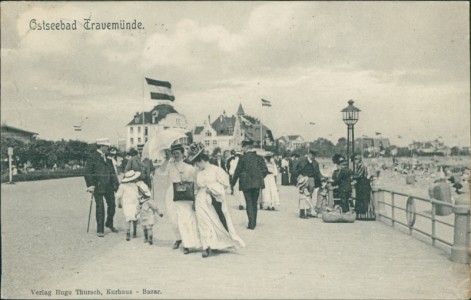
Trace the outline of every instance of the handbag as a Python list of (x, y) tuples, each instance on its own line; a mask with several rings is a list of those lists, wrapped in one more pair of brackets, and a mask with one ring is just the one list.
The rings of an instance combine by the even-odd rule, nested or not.
[(174, 194), (173, 201), (193, 201), (195, 200), (194, 187), (194, 182), (184, 181), (180, 181), (182, 182), (177, 182), (173, 183), (173, 190)]
[(175, 167), (180, 174), (181, 180), (180, 182), (174, 182), (173, 185), (173, 201), (193, 201), (195, 200), (194, 187), (194, 182), (187, 181), (183, 181), (181, 176), (183, 172), (178, 170), (178, 169), (175, 164)]

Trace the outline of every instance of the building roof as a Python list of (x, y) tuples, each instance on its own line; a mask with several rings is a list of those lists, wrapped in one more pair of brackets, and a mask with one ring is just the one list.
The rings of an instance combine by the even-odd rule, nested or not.
[(6, 125), (1, 125), (1, 132), (4, 132), (19, 133), (34, 136), (34, 135), (38, 135), (38, 133), (33, 132), (25, 130), (10, 126)]
[(237, 111), (236, 115), (245, 115), (245, 113), (241, 104), (239, 104), (239, 107)]
[(293, 141), (299, 138), (299, 137), (303, 138), (299, 135), (287, 135), (287, 137), (289, 141)]
[[(174, 107), (168, 104), (161, 104), (154, 106), (154, 107), (150, 112), (138, 113), (135, 114), (131, 122), (130, 121), (127, 125), (152, 124), (157, 124), (169, 114), (174, 113), (178, 113), (174, 108)], [(155, 122), (153, 122), (153, 115), (157, 114), (156, 115)], [(142, 119), (143, 115), (144, 117), (144, 122)]]
[(234, 116), (229, 117), (224, 114), (221, 114), (211, 125), (213, 128), (217, 133), (217, 135), (232, 135), (236, 119), (236, 117)]
[(194, 134), (198, 135), (199, 134), (203, 131), (204, 127), (205, 126), (196, 126), (194, 130)]

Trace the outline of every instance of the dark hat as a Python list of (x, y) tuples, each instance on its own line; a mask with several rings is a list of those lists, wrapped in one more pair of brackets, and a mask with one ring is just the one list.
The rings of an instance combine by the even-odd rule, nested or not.
[(243, 147), (248, 146), (252, 146), (254, 144), (253, 140), (244, 140), (243, 142), (242, 140), (241, 146)]
[(188, 154), (188, 161), (192, 161), (197, 157), (204, 152), (205, 149), (203, 144), (194, 142), (194, 143), (191, 144), (190, 147)]
[(339, 164), (339, 160), (342, 156), (339, 154), (334, 154), (332, 158), (333, 163), (338, 165)]
[(345, 157), (341, 156), (338, 160), (339, 164), (347, 163), (347, 161)]
[(181, 150), (179, 151), (184, 152), (184, 148), (182, 144), (175, 144), (171, 145), (170, 151), (172, 152), (177, 150)]

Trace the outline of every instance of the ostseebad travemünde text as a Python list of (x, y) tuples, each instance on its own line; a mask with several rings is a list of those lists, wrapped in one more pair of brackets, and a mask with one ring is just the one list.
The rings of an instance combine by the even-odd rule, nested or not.
[(94, 21), (90, 18), (84, 18), (82, 23), (75, 20), (62, 20), (51, 22), (43, 20), (31, 19), (29, 23), (29, 28), (32, 30), (36, 30), (40, 31), (44, 30), (51, 31), (53, 30), (58, 31), (66, 31), (70, 30), (72, 31), (81, 29), (88, 30), (99, 30), (103, 31), (110, 30), (140, 30), (144, 29), (143, 23), (135, 19), (131, 20), (120, 20), (112, 22), (98, 22)]

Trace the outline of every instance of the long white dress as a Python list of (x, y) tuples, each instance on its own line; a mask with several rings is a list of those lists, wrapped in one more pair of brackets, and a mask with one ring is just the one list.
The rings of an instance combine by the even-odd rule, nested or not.
[[(199, 236), (196, 215), (195, 211), (192, 210), (193, 201), (173, 201), (173, 183), (183, 181), (195, 181), (196, 175), (195, 168), (189, 164), (182, 162), (170, 162), (165, 171), (168, 175), (169, 186), (167, 189), (165, 200), (166, 198), (167, 215), (169, 216), (170, 222), (175, 226), (174, 230), (177, 240), (182, 240), (183, 247), (188, 248), (201, 248), (201, 241)], [(159, 174), (163, 174), (160, 171)]]
[[(198, 226), (203, 249), (211, 248), (212, 249), (223, 249), (233, 247), (245, 247), (245, 244), (237, 234), (233, 225), (232, 220), (227, 207), (226, 201), (225, 190), (229, 185), (229, 179), (227, 173), (222, 169), (211, 164), (207, 164), (204, 170), (197, 172), (197, 184), (199, 189), (196, 198), (196, 213), (198, 221)], [(221, 209), (225, 217), (228, 231), (224, 227), (220, 220), (212, 203), (211, 194), (221, 205)]]
[(273, 162), (267, 162), (267, 168), (269, 173), (264, 179), (265, 188), (262, 191), (262, 202), (265, 207), (274, 207), (280, 205), (278, 189), (276, 184), (275, 177), (278, 173), (276, 166)]

